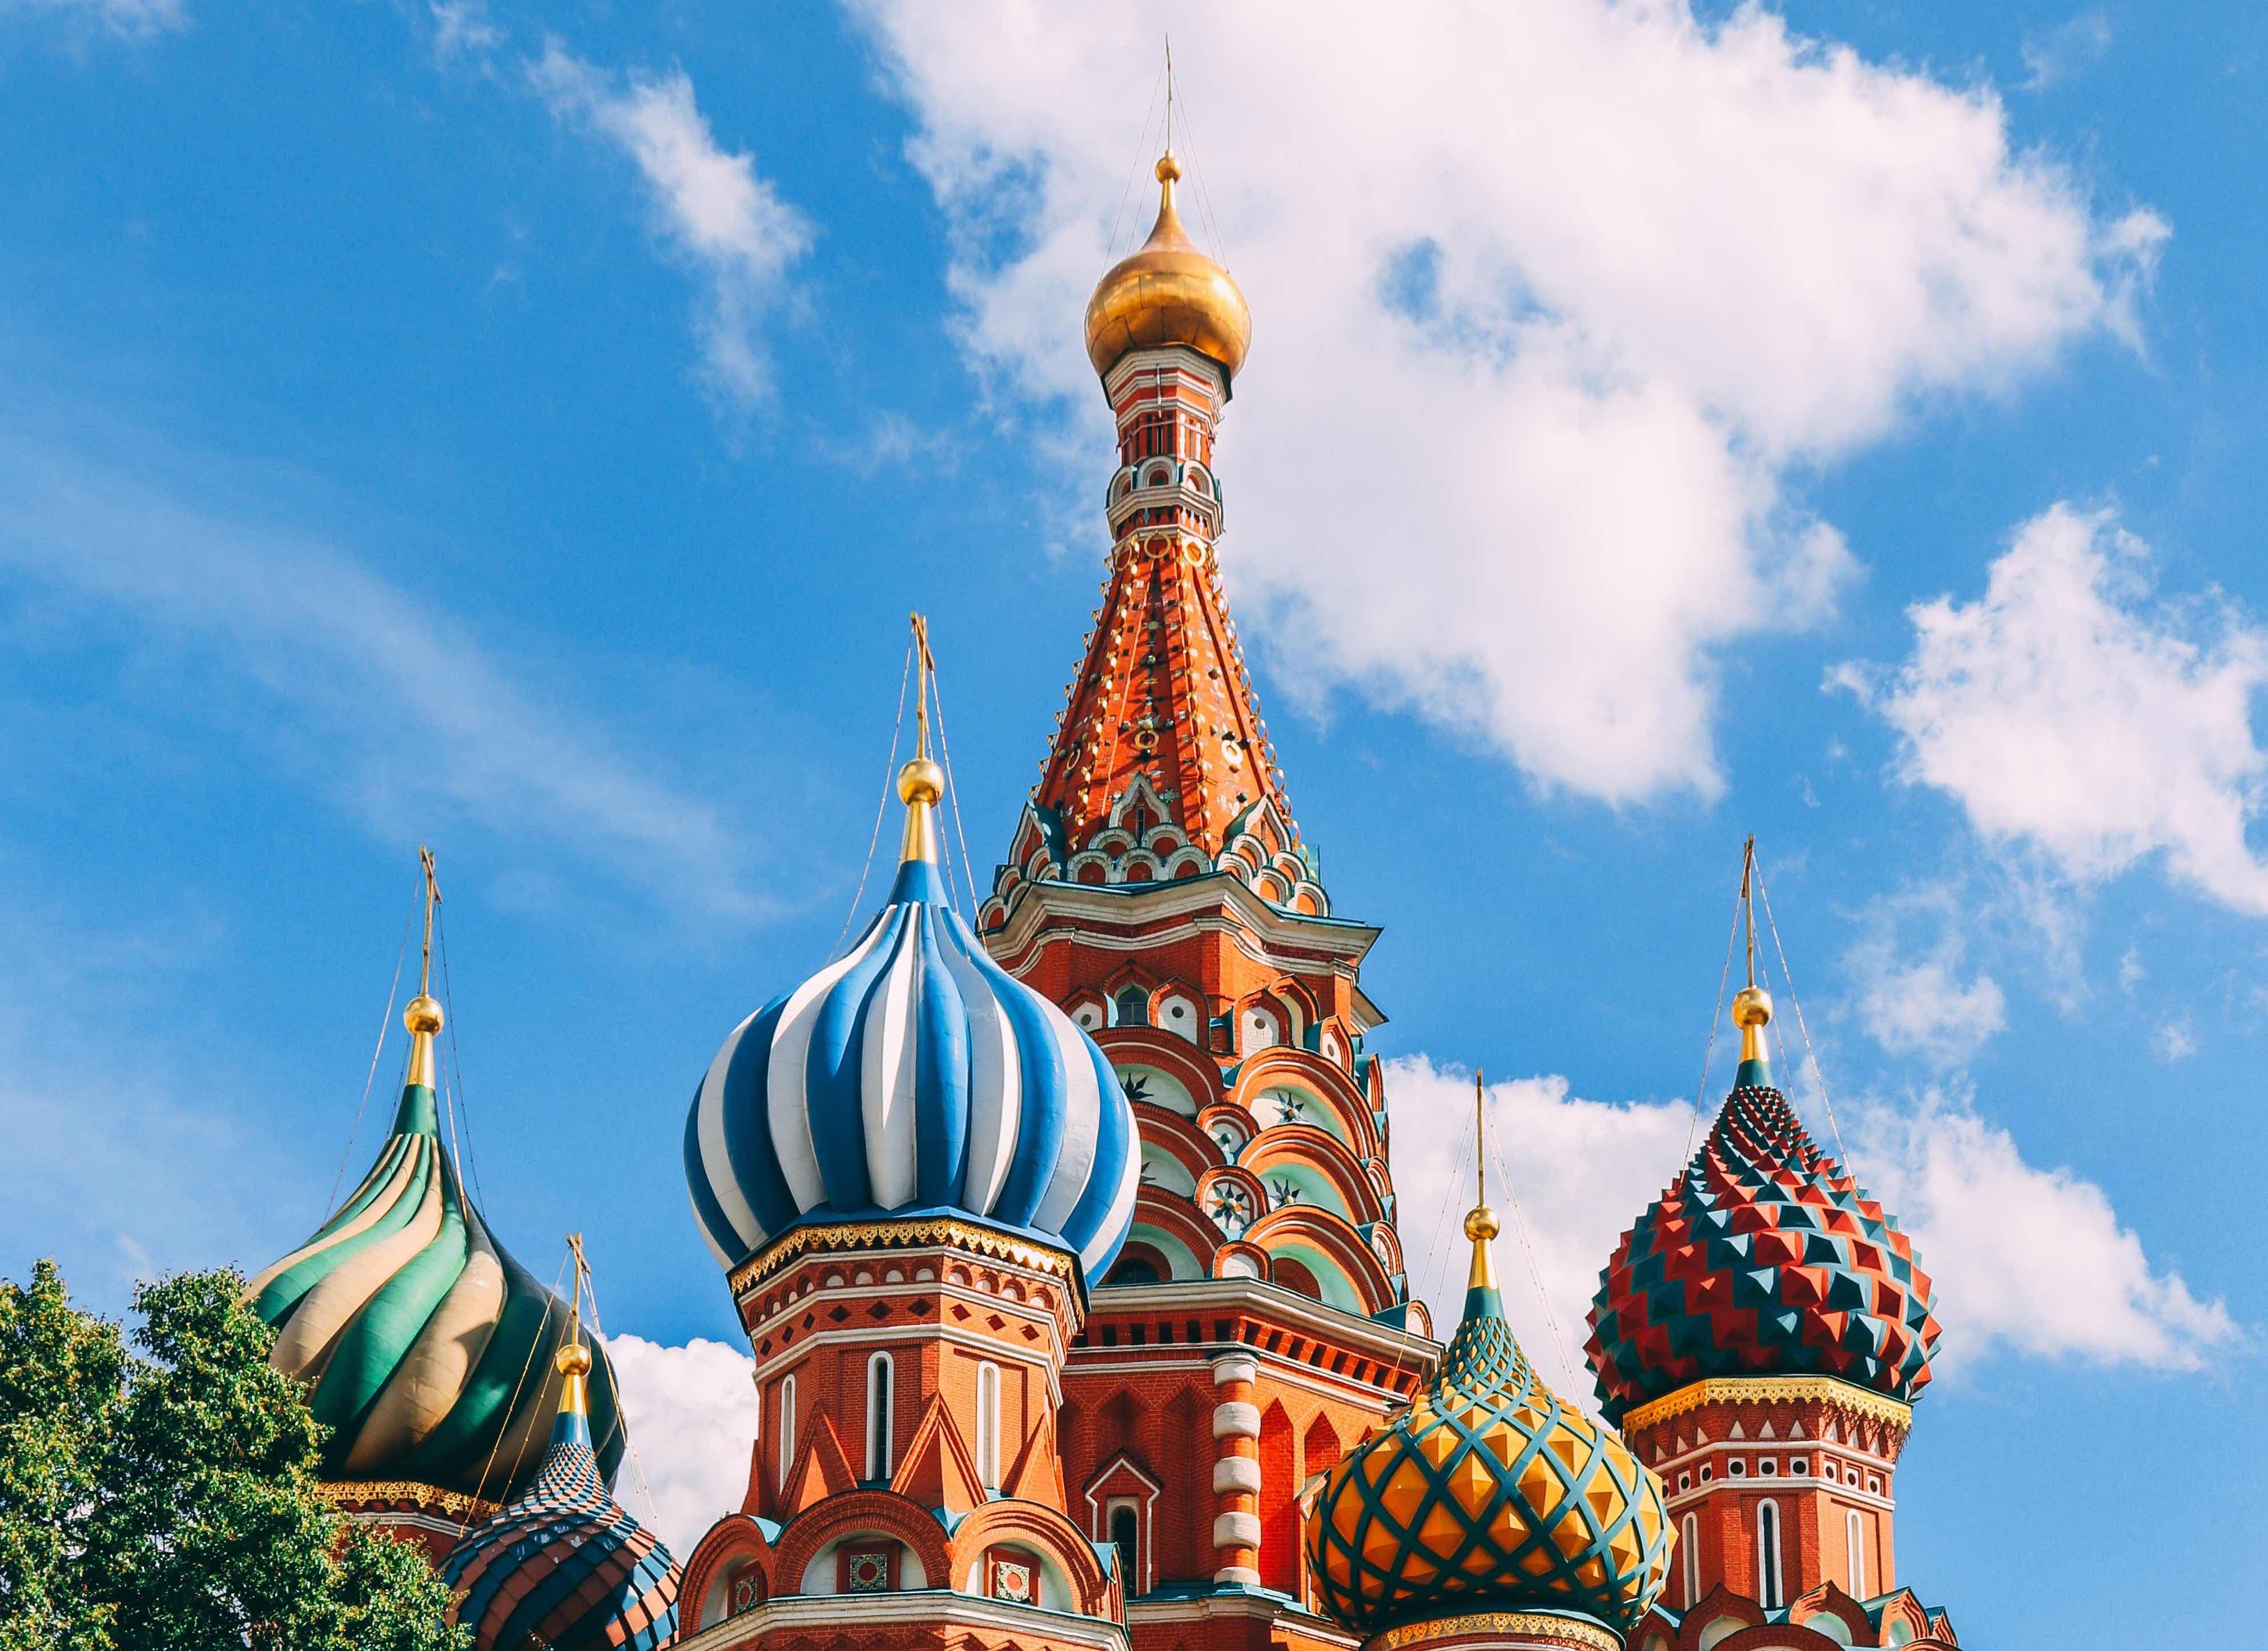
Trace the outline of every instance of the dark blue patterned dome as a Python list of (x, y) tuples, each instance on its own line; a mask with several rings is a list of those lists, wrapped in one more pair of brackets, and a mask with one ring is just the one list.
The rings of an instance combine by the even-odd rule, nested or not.
[(675, 1637), (681, 1572), (665, 1546), (615, 1503), (607, 1492), (593, 1447), (584, 1397), (590, 1357), (578, 1342), (562, 1348), (556, 1364), (567, 1380), (548, 1453), (530, 1487), (460, 1541), (444, 1568), (443, 1581), (459, 1595), (452, 1607), (452, 1621), (471, 1630), (475, 1651), (655, 1651)]

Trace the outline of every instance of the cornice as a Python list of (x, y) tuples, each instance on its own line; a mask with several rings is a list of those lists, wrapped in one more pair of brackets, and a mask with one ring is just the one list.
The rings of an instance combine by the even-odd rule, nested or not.
[(1045, 920), (1094, 925), (1080, 931), (1081, 939), (1107, 947), (1122, 939), (1145, 947), (1159, 943), (1155, 933), (1121, 935), (1110, 932), (1184, 918), (1200, 925), (1189, 932), (1204, 932), (1204, 914), (1216, 913), (1211, 926), (1232, 933), (1249, 956), (1284, 973), (1320, 967), (1356, 967), (1383, 932), (1380, 927), (1348, 919), (1287, 913), (1262, 899), (1233, 873), (1216, 870), (1198, 876), (1148, 884), (1080, 884), (1048, 878), (1021, 880), (1009, 896), (1007, 924), (985, 938), (995, 956), (1014, 973), (1057, 936), (1041, 932)]
[(1090, 1648), (1094, 1651), (1128, 1651), (1127, 1632), (1116, 1623), (1038, 1607), (1018, 1606), (943, 1588), (885, 1593), (781, 1596), (674, 1643), (679, 1651), (723, 1651), (723, 1647), (755, 1644), (791, 1629), (828, 1632), (892, 1625), (906, 1628), (962, 1627), (1004, 1634), (1014, 1641)]
[(1508, 1611), (1471, 1613), (1404, 1625), (1381, 1633), (1366, 1643), (1366, 1651), (1395, 1651), (1436, 1640), (1470, 1635), (1486, 1635), (1498, 1641), (1508, 1636), (1539, 1637), (1555, 1644), (1594, 1648), (1597, 1651), (1624, 1651), (1622, 1639), (1603, 1627), (1576, 1618), (1548, 1612)]
[[(1089, 1301), (1088, 1321), (1091, 1325), (1105, 1316), (1182, 1317), (1200, 1316), (1208, 1311), (1227, 1311), (1278, 1327), (1296, 1330), (1313, 1338), (1422, 1375), (1431, 1370), (1443, 1350), (1438, 1343), (1318, 1302), (1256, 1279), (1209, 1279), (1125, 1286), (1096, 1291)], [(1090, 1344), (1089, 1349), (1074, 1352), (1123, 1352), (1130, 1349), (1101, 1349)]]
[(439, 1514), (462, 1526), (486, 1521), (500, 1511), (503, 1504), (417, 1481), (394, 1480), (387, 1481), (319, 1481), (316, 1493), (328, 1503), (344, 1511), (360, 1511), (373, 1504), (409, 1504), (416, 1511)]
[(1075, 1261), (1069, 1253), (975, 1223), (949, 1217), (926, 1217), (839, 1223), (813, 1222), (796, 1227), (728, 1274), (728, 1286), (737, 1302), (779, 1271), (808, 1256), (863, 1250), (880, 1251), (937, 1247), (959, 1249), (991, 1260), (1005, 1262), (1060, 1279), (1069, 1289), (1083, 1294)]
[(1710, 1404), (1763, 1404), (1820, 1402), (1904, 1429), (1911, 1429), (1911, 1406), (1832, 1377), (1805, 1376), (1707, 1377), (1625, 1412), (1620, 1427), (1625, 1437), (1636, 1430), (1680, 1417)]

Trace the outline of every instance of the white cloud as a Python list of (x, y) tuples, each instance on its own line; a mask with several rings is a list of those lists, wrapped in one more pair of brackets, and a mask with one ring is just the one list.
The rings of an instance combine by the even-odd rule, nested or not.
[(2177, 1271), (2151, 1262), (2138, 1235), (2121, 1223), (2103, 1190), (2066, 1168), (2042, 1168), (2026, 1161), (2010, 1133), (1980, 1118), (1965, 1101), (1931, 1088), (1907, 1108), (1862, 1108), (1854, 1149), (1860, 1177), (1911, 1234), (1921, 1265), (1936, 1279), (1945, 1336), (1939, 1367), (1952, 1368), (2000, 1345), (2028, 1355), (2179, 1371), (2199, 1368), (2208, 1351), (2235, 1342), (2239, 1331), (2220, 1300), (2198, 1301)]
[(2161, 1058), (2170, 1063), (2191, 1058), (2198, 1052), (2198, 1046), (2191, 1017), (2185, 1013), (2180, 1017), (2161, 1022), (2154, 1035), (2153, 1042)]
[(2113, 29), (2106, 11), (2099, 7), (2080, 12), (2052, 28), (2026, 33), (2021, 45), (2021, 57), (2029, 77), (2025, 84), (2027, 90), (2038, 91), (2077, 77), (2102, 60), (2113, 44)]
[(504, 31), (492, 18), (484, 0), (431, 0), (430, 13), (433, 29), (432, 48), (437, 64), (446, 65), (462, 61), (485, 63), (504, 38)]
[(90, 25), (124, 40), (141, 40), (187, 27), (189, 18), (185, 0), (0, 0), (0, 12), (50, 17)]
[(616, 1498), (657, 1530), (681, 1564), (718, 1519), (741, 1507), (759, 1420), (751, 1358), (742, 1350), (702, 1338), (679, 1347), (659, 1345), (632, 1334), (608, 1338), (608, 1346), (617, 1371), (632, 1451), (617, 1478)]
[[(1168, 20), (1197, 103), (1190, 217), (1208, 241), (1215, 221), (1255, 313), (1255, 348), (1222, 454), (1236, 529), (1226, 566), (1241, 598), (1270, 609), (1279, 671), (1306, 695), (1348, 683), (1494, 743), (1543, 782), (1620, 801), (1719, 785), (1711, 732), (1717, 656), (1734, 639), (1819, 618), (1854, 566), (1839, 534), (1789, 493), (1786, 475), (1861, 449), (1946, 394), (2005, 392), (2078, 335), (2132, 329), (2131, 299), (2166, 232), (2155, 217), (2099, 217), (2072, 173), (2013, 144), (1998, 100), (1796, 37), (1762, 7), (1704, 26), (1677, 0), (1409, 9), (1387, 30), (1353, 5), (1046, 11), (868, 0), (863, 11), (920, 129), (912, 151), (949, 214), (968, 350), (984, 372), (1094, 435), (1103, 415), (1077, 328), (1125, 190), (1143, 72)], [(1071, 483), (1091, 498), (1102, 443), (1088, 440)]]
[(681, 69), (664, 75), (620, 77), (573, 56), (554, 40), (528, 70), (531, 83), (556, 118), (601, 137), (635, 162), (650, 191), (656, 232), (674, 255), (701, 277), (705, 290), (695, 318), (704, 382), (725, 403), (744, 408), (763, 402), (770, 393), (770, 366), (759, 325), (785, 296), (788, 270), (811, 246), (811, 225), (756, 170), (753, 156), (722, 149), (696, 101), (693, 84)]
[(1989, 842), (2037, 851), (2064, 877), (2082, 886), (2117, 875), (2147, 856), (2163, 852), (2171, 873), (2235, 910), (2268, 915), (2268, 866), (2251, 851), (2247, 834), (2262, 809), (2268, 760), (2252, 728), (2256, 698), (2268, 683), (2268, 631), (2250, 625), (2217, 593), (2172, 603), (2153, 600), (2145, 580), (2147, 551), (2104, 512), (2083, 512), (2060, 503), (2021, 527), (2009, 550), (1992, 565), (1984, 595), (1964, 605), (1947, 596), (1909, 610), (1917, 639), (1911, 657), (1892, 674), (1846, 668), (1833, 680), (1856, 689), (1901, 737), (1900, 778), (1948, 792)]
[(2146, 977), (2147, 971), (2140, 960), (2138, 944), (2131, 944), (2121, 958), (2117, 971), (2117, 984), (2121, 991), (2131, 995), (2134, 990)]
[[(1946, 1330), (1937, 1368), (1948, 1372), (1998, 1352), (2167, 1370), (2191, 1370), (2239, 1333), (2222, 1302), (2197, 1300), (2177, 1271), (2151, 1263), (2138, 1235), (2120, 1224), (2103, 1190), (2066, 1168), (2043, 1169), (2026, 1161), (2010, 1133), (1981, 1119), (1967, 1102), (1931, 1088), (1906, 1107), (1865, 1103), (1845, 1109), (1856, 1173), (1912, 1237), (1919, 1264), (1937, 1282), (1938, 1315)], [(1592, 1402), (1582, 1351), (1589, 1300), (1619, 1235), (1670, 1181), (1701, 1137), (1686, 1102), (1608, 1104), (1572, 1097), (1566, 1080), (1553, 1075), (1490, 1085), (1491, 1134), (1521, 1203), (1544, 1294), (1577, 1376), (1567, 1377), (1515, 1231), (1496, 1243), (1508, 1311), (1532, 1359), (1563, 1396)], [(1390, 1062), (1387, 1073), (1395, 1125), (1393, 1161), (1410, 1269), (1445, 1336), (1459, 1316), (1464, 1247), (1457, 1225), (1470, 1203), (1471, 1077), (1418, 1057)]]
[[(2006, 1026), (2006, 997), (1996, 980), (1984, 973), (1962, 977), (1967, 946), (1962, 903), (1950, 888), (1919, 888), (1874, 902), (1869, 911), (1866, 936), (1845, 954), (1845, 966), (1857, 991), (1857, 1013), (1870, 1038), (1892, 1055), (1918, 1057), (1943, 1068), (1964, 1064)], [(1915, 949), (1902, 946), (1902, 932), (1919, 926), (1926, 936)]]
[[(21, 579), (44, 601), (70, 603), (63, 630), (76, 644), (121, 632), (154, 648), (196, 686), (179, 696), (180, 708), (221, 717), (245, 687), (255, 690), (258, 709), (244, 719), (389, 839), (414, 841), (455, 819), (485, 829), (508, 851), (491, 859), (502, 873), (521, 869), (538, 844), (566, 851), (692, 910), (740, 920), (764, 915), (770, 903), (749, 888), (749, 849), (713, 804), (677, 790), (619, 747), (611, 730), (566, 708), (557, 685), (526, 681), (430, 595), (394, 586), (322, 534), (278, 526), (265, 506), (225, 498), (217, 462), (154, 451), (129, 434), (105, 432), (103, 446), (135, 455), (120, 467), (94, 463), (0, 427), (0, 574)], [(195, 482), (166, 475), (200, 468)]]
[[(1875, 954), (1877, 964), (1863, 988), (1859, 1008), (1870, 1036), (1889, 1053), (1919, 1055), (1937, 1065), (1963, 1064), (2006, 1025), (2004, 992), (1994, 979), (1983, 974), (1962, 981), (1948, 958), (1934, 955), (1912, 962)], [(1854, 955), (1851, 963), (1864, 975), (1863, 959)]]

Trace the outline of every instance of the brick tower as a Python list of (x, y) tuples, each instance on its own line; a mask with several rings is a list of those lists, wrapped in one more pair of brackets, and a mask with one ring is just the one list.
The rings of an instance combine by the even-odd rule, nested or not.
[(1631, 1639), (1636, 1651), (1703, 1651), (1721, 1642), (1818, 1651), (1830, 1645), (1955, 1647), (1950, 1621), (1897, 1582), (1893, 1544), (1894, 1473), (1939, 1335), (1930, 1279), (1916, 1266), (1910, 1240), (1845, 1170), (1815, 1145), (1771, 1074), (1764, 1038), (1774, 1006), (1755, 980), (1752, 852), (1741, 890), (1749, 937), (1748, 984), (1733, 1000), (1742, 1053), (1732, 1091), (1694, 1159), (1618, 1243), (1594, 1303), (1587, 1348), (1603, 1412), (1664, 1482), (1677, 1546), (1665, 1596)]
[(1111, 546), (1101, 604), (1040, 777), (977, 920), (986, 947), (1006, 969), (1058, 1004), (1101, 1046), (1130, 1097), (1140, 1134), (1140, 1188), (1125, 1249), (1094, 1294), (1064, 1368), (1060, 1452), (1071, 1516), (1119, 1552), (1137, 1651), (1352, 1643), (1320, 1617), (1302, 1553), (1303, 1515), (1330, 1466), (1416, 1392), (1439, 1355), (1422, 1305), (1411, 1301), (1396, 1232), (1382, 1075), (1364, 1039), (1384, 1018), (1360, 988), (1359, 965), (1380, 931), (1333, 914), (1315, 853), (1301, 839), (1221, 587), (1222, 488), (1214, 467), (1214, 433), (1249, 343), (1249, 313), (1233, 280), (1188, 240), (1174, 208), (1172, 155), (1158, 163), (1161, 206), (1147, 243), (1103, 276), (1086, 311), (1086, 346), (1117, 424), (1118, 465), (1106, 492)]

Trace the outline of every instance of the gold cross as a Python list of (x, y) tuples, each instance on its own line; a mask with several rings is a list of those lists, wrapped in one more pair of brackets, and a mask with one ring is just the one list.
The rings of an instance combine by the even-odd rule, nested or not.
[(430, 983), (434, 912), (442, 898), (438, 884), (435, 858), (428, 846), (421, 844), (418, 851), (425, 886), (423, 959), (421, 969), (421, 995), (430, 996)]

